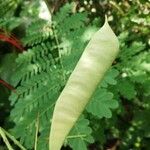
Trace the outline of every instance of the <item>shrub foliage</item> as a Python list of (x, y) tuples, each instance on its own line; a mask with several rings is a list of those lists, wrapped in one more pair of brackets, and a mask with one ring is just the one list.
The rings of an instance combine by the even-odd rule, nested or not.
[(120, 54), (114, 62), (112, 67), (107, 73), (102, 83), (98, 87), (86, 109), (66, 139), (63, 149), (66, 149), (67, 146), (74, 150), (86, 150), (94, 147), (96, 149), (103, 149), (111, 143), (110, 140), (115, 141), (110, 147), (119, 144), (119, 149), (149, 149), (148, 144), (150, 141), (150, 117), (149, 113), (150, 109), (150, 90), (149, 86), (150, 80), (150, 66), (149, 43), (148, 39), (149, 31), (149, 17), (147, 13), (149, 5), (146, 1), (133, 1), (128, 2), (120, 1), (118, 5), (117, 0), (108, 2), (87, 1), (75, 3), (66, 3), (56, 12), (52, 14), (52, 18), (47, 21), (38, 17), (40, 5), (39, 1), (6, 0), (4, 1), (1, 0), (0, 11), (1, 16), (0, 21), (0, 31), (15, 35), (22, 43), (25, 50), (21, 53), (16, 53), (13, 46), (0, 39), (0, 78), (4, 80), (16, 88), (16, 92), (10, 92), (0, 84), (0, 108), (4, 113), (2, 121), (2, 126), (12, 134), (27, 149), (32, 149), (36, 147), (40, 150), (47, 150), (50, 126), (54, 105), (67, 80), (74, 68), (91, 36), (103, 22), (103, 13), (106, 13), (114, 30), (118, 35), (120, 43)]

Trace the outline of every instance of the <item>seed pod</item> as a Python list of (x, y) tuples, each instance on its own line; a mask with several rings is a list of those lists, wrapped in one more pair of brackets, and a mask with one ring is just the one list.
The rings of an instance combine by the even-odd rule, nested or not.
[(54, 110), (51, 127), (49, 143), (49, 149), (52, 150), (60, 150), (61, 146), (62, 146), (65, 139), (81, 114), (85, 108), (95, 90), (97, 86), (103, 78), (106, 72), (109, 68), (116, 57), (118, 53), (119, 49), (119, 43), (117, 38), (112, 30), (109, 25), (106, 17), (103, 27), (98, 31), (97, 31), (88, 44), (83, 53), (75, 68), (67, 82), (66, 86), (65, 87), (59, 97), (56, 103)]

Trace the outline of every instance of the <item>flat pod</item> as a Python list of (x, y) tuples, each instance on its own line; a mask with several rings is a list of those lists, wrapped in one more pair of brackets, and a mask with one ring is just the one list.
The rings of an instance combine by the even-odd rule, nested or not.
[(60, 150), (66, 137), (67, 136), (79, 117), (85, 108), (96, 88), (97, 86), (103, 78), (106, 72), (109, 68), (116, 57), (118, 53), (119, 49), (119, 43), (117, 38), (112, 30), (109, 25), (106, 17), (103, 27), (98, 31), (97, 31), (91, 39), (84, 51), (74, 70), (70, 76), (65, 87), (59, 97), (56, 103), (54, 110), (51, 127), (49, 142), (49, 149), (52, 150)]

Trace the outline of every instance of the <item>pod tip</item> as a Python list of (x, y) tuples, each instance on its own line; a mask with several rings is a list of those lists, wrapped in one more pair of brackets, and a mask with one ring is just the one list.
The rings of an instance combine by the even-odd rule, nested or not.
[(106, 14), (105, 17), (105, 23), (108, 23), (108, 19)]

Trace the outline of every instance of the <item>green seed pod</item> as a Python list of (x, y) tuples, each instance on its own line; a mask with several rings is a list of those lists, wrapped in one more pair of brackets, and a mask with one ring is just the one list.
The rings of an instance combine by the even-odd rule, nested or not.
[(69, 133), (75, 123), (85, 108), (95, 90), (97, 86), (103, 78), (106, 72), (109, 68), (116, 57), (119, 51), (119, 44), (118, 40), (116, 36), (110, 27), (108, 23), (106, 18), (103, 26), (100, 30), (96, 32), (88, 44), (83, 53), (75, 68), (70, 77), (65, 87), (59, 97), (56, 103), (54, 110), (52, 121), (50, 136), (49, 145), (49, 149), (52, 150), (60, 150), (66, 137)]

